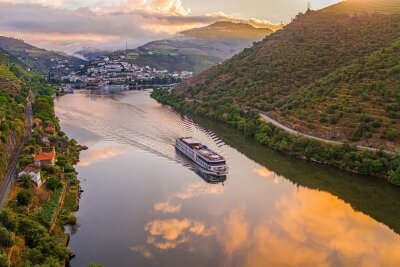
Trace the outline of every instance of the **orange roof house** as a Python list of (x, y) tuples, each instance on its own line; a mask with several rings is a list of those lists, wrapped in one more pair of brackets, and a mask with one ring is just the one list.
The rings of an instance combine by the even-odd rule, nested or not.
[(34, 126), (40, 126), (40, 125), (42, 122), (42, 120), (38, 118), (36, 118), (32, 120), (33, 127)]
[(34, 158), (34, 165), (39, 168), (39, 167), (44, 166), (55, 166), (55, 160), (56, 156), (54, 150), (53, 152), (37, 154)]
[(50, 126), (47, 127), (43, 130), (47, 132), (53, 131), (51, 132), (55, 132), (55, 128)]

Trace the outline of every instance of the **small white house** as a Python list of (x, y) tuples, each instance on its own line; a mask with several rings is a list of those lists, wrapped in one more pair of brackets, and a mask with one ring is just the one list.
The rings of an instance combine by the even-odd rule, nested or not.
[(26, 174), (27, 174), (31, 177), (32, 181), (36, 183), (38, 187), (40, 187), (44, 184), (43, 183), (41, 179), (40, 173), (40, 169), (34, 168), (36, 167), (27, 166), (24, 170), (17, 174), (19, 178)]

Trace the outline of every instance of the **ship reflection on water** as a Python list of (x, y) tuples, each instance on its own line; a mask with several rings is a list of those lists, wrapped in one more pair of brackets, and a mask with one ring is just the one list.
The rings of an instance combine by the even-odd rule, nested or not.
[(213, 184), (217, 184), (222, 183), (223, 186), (225, 184), (223, 183), (227, 180), (227, 176), (217, 176), (207, 173), (200, 169), (196, 170), (193, 171), (199, 176), (205, 181), (208, 183)]

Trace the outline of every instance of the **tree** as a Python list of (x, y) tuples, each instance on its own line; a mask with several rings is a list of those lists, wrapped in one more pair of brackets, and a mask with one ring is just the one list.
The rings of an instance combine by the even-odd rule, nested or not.
[(22, 187), (28, 189), (32, 187), (32, 179), (30, 175), (29, 174), (25, 174), (20, 177), (20, 183)]
[(24, 191), (19, 192), (17, 196), (17, 199), (18, 205), (23, 206), (28, 206), (31, 201), (32, 197), (32, 193), (26, 190), (22, 190)]
[(396, 169), (397, 170), (393, 172), (389, 180), (390, 180), (390, 182), (396, 185), (400, 186), (400, 166)]
[(7, 267), (9, 266), (7, 257), (6, 256), (4, 253), (0, 251), (0, 267)]
[(14, 243), (13, 238), (11, 232), (8, 231), (5, 227), (1, 226), (0, 227), (0, 247), (8, 248), (9, 247), (13, 246)]
[(4, 226), (9, 230), (14, 232), (15, 230), (16, 232), (17, 225), (17, 221), (14, 215), (10, 212), (4, 209), (1, 211), (0, 212), (0, 223)]
[(53, 191), (60, 187), (61, 185), (61, 183), (59, 179), (55, 177), (51, 177), (48, 181), (47, 183), (47, 187), (51, 190)]

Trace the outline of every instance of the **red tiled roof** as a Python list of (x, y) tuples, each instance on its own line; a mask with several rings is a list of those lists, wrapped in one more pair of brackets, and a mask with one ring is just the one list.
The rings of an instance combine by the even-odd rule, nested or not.
[(49, 126), (45, 128), (45, 131), (55, 131), (55, 128)]
[(41, 161), (52, 160), (55, 156), (56, 155), (52, 152), (48, 153), (45, 153), (39, 154), (34, 157), (34, 161)]
[(43, 121), (41, 119), (37, 118), (36, 118), (32, 120), (32, 123), (40, 123)]

